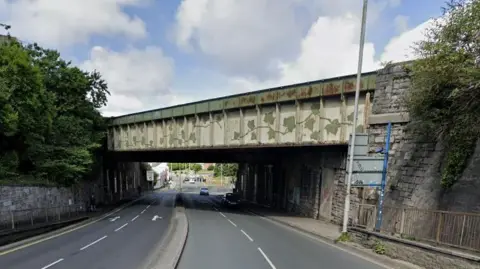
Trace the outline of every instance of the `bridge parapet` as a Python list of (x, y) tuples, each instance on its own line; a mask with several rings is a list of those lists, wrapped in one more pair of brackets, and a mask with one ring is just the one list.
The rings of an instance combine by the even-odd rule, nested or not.
[[(116, 151), (159, 150), (194, 148), (255, 147), (265, 147), (288, 145), (347, 144), (353, 119), (355, 75), (310, 82), (220, 98), (166, 108), (113, 118), (110, 123), (108, 134), (109, 149)], [(371, 109), (372, 93), (376, 86), (376, 73), (367, 73), (362, 76), (361, 93), (357, 131), (364, 132)]]

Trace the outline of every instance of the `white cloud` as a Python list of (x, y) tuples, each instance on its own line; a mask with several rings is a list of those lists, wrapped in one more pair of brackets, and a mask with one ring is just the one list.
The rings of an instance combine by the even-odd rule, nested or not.
[(11, 33), (23, 40), (30, 41), (34, 41), (46, 46), (58, 48), (67, 46), (78, 43), (86, 43), (92, 35), (122, 35), (131, 38), (141, 38), (146, 35), (145, 24), (140, 18), (127, 15), (121, 8), (129, 6), (134, 6), (142, 4), (144, 0), (19, 0), (15, 1), (5, 0), (0, 0), (0, 19), (13, 26)]
[(389, 3), (391, 7), (397, 7), (401, 5), (401, 0), (389, 0)]
[(398, 36), (392, 38), (386, 46), (384, 51), (380, 59), (382, 62), (386, 62), (390, 61), (395, 62), (406, 61), (415, 59), (416, 56), (413, 47), (415, 43), (420, 41), (424, 39), (427, 28), (431, 26), (434, 20), (429, 20), (409, 30), (405, 31)]
[[(268, 74), (272, 62), (271, 59), (287, 55), (295, 47), (296, 43), (302, 37), (302, 30), (296, 21), (296, 17), (293, 11), (297, 6), (297, 2), (303, 1), (279, 0), (244, 0), (240, 1), (228, 0), (183, 0), (177, 13), (176, 38), (177, 44), (182, 47), (197, 48), (228, 73), (235, 74), (248, 75), (252, 74), (260, 76)], [(256, 62), (261, 64), (252, 64)]]
[[(308, 80), (317, 79), (355, 72), (357, 66), (360, 16), (362, 9), (362, 1), (352, 0), (244, 0), (240, 1), (228, 0), (183, 0), (177, 11), (176, 20), (176, 41), (179, 46), (206, 56), (210, 63), (215, 63), (213, 68), (219, 70), (223, 74), (231, 77), (228, 83), (230, 92), (250, 91), (257, 86), (275, 86)], [(370, 0), (368, 7), (368, 28), (378, 21), (381, 13), (385, 8), (398, 5), (400, 0)], [(364, 51), (365, 55), (363, 67), (367, 70), (371, 70), (379, 66), (374, 60), (375, 51), (372, 43), (366, 42)]]
[(394, 20), (394, 22), (397, 33), (401, 33), (400, 34), (404, 32), (408, 29), (408, 21), (409, 17), (407, 16), (401, 15), (397, 15)]
[(173, 79), (174, 65), (172, 59), (165, 56), (159, 47), (148, 47), (142, 50), (131, 48), (122, 52), (117, 52), (98, 46), (92, 48), (89, 59), (81, 64), (80, 67), (85, 70), (98, 70), (106, 81), (111, 93), (108, 104), (102, 111), (107, 115), (121, 114), (138, 111), (146, 110), (175, 104), (184, 101), (180, 97), (173, 94), (170, 88)]

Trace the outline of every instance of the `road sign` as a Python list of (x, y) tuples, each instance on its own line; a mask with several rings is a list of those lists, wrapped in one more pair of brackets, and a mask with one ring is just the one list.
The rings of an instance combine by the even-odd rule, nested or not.
[(359, 156), (354, 158), (353, 165), (352, 186), (379, 186), (381, 185), (383, 166), (383, 158), (364, 156)]
[(147, 180), (148, 181), (149, 181), (153, 182), (154, 180), (154, 171), (150, 170), (148, 170), (147, 172), (146, 170)]

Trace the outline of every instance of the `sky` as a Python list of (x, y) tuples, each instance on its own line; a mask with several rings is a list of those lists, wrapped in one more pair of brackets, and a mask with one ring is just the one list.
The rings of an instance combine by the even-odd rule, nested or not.
[[(58, 50), (64, 58), (86, 71), (98, 70), (108, 84), (111, 95), (107, 106), (100, 110), (104, 116), (115, 116), (266, 88), (356, 73), (361, 20), (362, 0), (80, 0), (0, 0), (0, 23), (11, 24), (10, 34), (26, 42), (36, 42), (42, 46)], [(382, 63), (415, 59), (412, 47), (416, 41), (421, 40), (432, 19), (441, 15), (441, 10), (444, 0), (369, 0), (363, 65), (362, 71), (371, 71), (382, 67)]]

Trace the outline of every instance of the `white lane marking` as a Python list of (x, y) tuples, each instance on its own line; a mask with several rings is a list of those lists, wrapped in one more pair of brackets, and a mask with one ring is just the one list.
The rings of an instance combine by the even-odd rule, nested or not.
[(237, 227), (237, 226), (234, 222), (229, 219), (227, 219), (233, 226)]
[(129, 224), (127, 223), (125, 223), (125, 224), (116, 229), (115, 232), (119, 231), (120, 230)]
[(336, 245), (328, 241), (317, 236), (315, 236), (291, 227), (285, 224), (280, 223), (277, 221), (273, 220), (249, 210), (245, 210), (244, 212), (251, 214), (251, 215), (259, 217), (259, 218), (290, 231), (301, 235), (305, 237), (307, 237), (317, 242), (317, 243), (321, 243), (354, 256), (363, 260), (370, 262), (379, 266), (380, 267), (387, 269), (392, 268), (373, 259), (369, 258), (366, 257), (351, 250), (346, 249)]
[(106, 235), (104, 236), (101, 238), (100, 238), (93, 242), (81, 248), (80, 250), (83, 250), (97, 243), (106, 238), (108, 237)]
[(226, 218), (226, 216), (221, 212), (219, 212), (219, 214)]
[(41, 269), (45, 269), (55, 265), (56, 264), (64, 260), (63, 258), (59, 259), (58, 260), (47, 265), (41, 268)]
[(152, 205), (149, 205), (145, 208), (147, 209)]
[(259, 252), (261, 253), (267, 262), (268, 262), (272, 269), (276, 269), (276, 268), (269, 258), (267, 256), (262, 250), (259, 246), (258, 248)]
[(254, 241), (245, 231), (241, 230), (241, 231), (252, 243)]
[(162, 219), (162, 217), (160, 217), (157, 215), (155, 215), (152, 219), (152, 221), (156, 221), (158, 219)]
[(218, 210), (215, 206), (214, 208), (213, 206), (214, 210), (218, 211)]
[(142, 212), (141, 210), (141, 214), (143, 214), (146, 210), (145, 208)]
[(116, 216), (116, 217), (110, 219), (111, 222), (113, 222), (120, 218), (120, 216)]
[(137, 216), (136, 216), (131, 220), (132, 222), (136, 220), (139, 216), (138, 214)]

